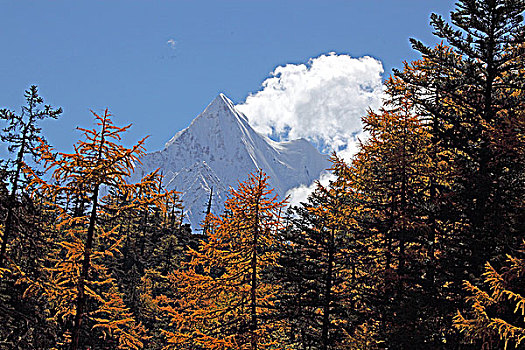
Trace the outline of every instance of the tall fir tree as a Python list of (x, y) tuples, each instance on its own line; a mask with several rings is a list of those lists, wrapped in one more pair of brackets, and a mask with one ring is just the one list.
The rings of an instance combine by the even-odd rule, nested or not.
[[(523, 65), (525, 33), (522, 14), (525, 9), (525, 2), (520, 0), (465, 0), (457, 3), (449, 24), (440, 16), (433, 14), (430, 19), (436, 35), (445, 42), (430, 49), (417, 40), (411, 40), (414, 48), (422, 53), (423, 59), (406, 65), (404, 70), (396, 72), (401, 90), (409, 91), (415, 107), (432, 136), (432, 165), (444, 165), (448, 174), (430, 176), (429, 223), (435, 232), (445, 238), (436, 247), (441, 258), (441, 264), (432, 270), (435, 291), (444, 297), (440, 311), (444, 316), (452, 309), (463, 307), (462, 280), (471, 280), (476, 284), (474, 277), (482, 274), (485, 262), (499, 265), (521, 240), (525, 229), (524, 202), (525, 195), (523, 137), (523, 88), (525, 83)], [(452, 329), (444, 336), (449, 347), (460, 346), (461, 339)], [(450, 317), (443, 316), (441, 324), (449, 323)]]
[(28, 183), (23, 171), (26, 166), (38, 167), (38, 146), (43, 138), (38, 124), (41, 120), (58, 118), (62, 111), (45, 104), (36, 86), (31, 86), (24, 94), (26, 102), (20, 114), (7, 109), (0, 110), (0, 118), (7, 124), (0, 135), (0, 140), (5, 143), (11, 156), (1, 161), (0, 220), (0, 270), (4, 270), (0, 275), (0, 322), (2, 326), (0, 332), (0, 347), (18, 349), (34, 347), (46, 348), (52, 346), (54, 339), (54, 328), (46, 321), (45, 298), (38, 295), (27, 296), (23, 293), (27, 286), (23, 281), (24, 275), (35, 279), (41, 275), (50, 245), (51, 233), (42, 222), (44, 214), (39, 202), (30, 197), (26, 187)]
[(22, 169), (25, 164), (27, 155), (33, 156), (33, 161), (39, 161), (39, 156), (37, 150), (43, 137), (40, 129), (37, 124), (38, 121), (50, 118), (57, 119), (62, 112), (62, 108), (54, 109), (49, 105), (42, 105), (44, 102), (43, 98), (39, 95), (37, 87), (33, 85), (25, 93), (26, 105), (22, 107), (22, 113), (19, 115), (12, 111), (7, 109), (0, 110), (0, 118), (6, 121), (8, 125), (0, 136), (0, 140), (8, 145), (9, 152), (16, 154), (15, 158), (6, 161), (5, 168), (9, 177), (9, 184), (10, 190), (9, 195), (6, 199), (6, 208), (5, 219), (2, 220), (4, 226), (1, 238), (0, 255), (0, 267), (3, 267), (6, 257), (8, 243), (13, 233), (17, 228), (17, 219), (16, 210), (21, 206), (16, 204), (18, 204), (19, 190), (24, 187), (24, 181)]
[(525, 2), (521, 0), (468, 0), (458, 2), (455, 10), (451, 14), (452, 26), (438, 15), (432, 15), (431, 22), (437, 36), (445, 40), (449, 47), (441, 45), (430, 49), (418, 41), (412, 40), (414, 48), (423, 54), (424, 64), (396, 73), (412, 91), (416, 105), (432, 120), (434, 136), (448, 152), (444, 160), (453, 167), (455, 178), (450, 188), (455, 208), (448, 214), (456, 217), (456, 226), (462, 226), (463, 247), (457, 254), (472, 257), (462, 262), (466, 267), (465, 279), (470, 272), (479, 275), (485, 262), (505, 255), (509, 248), (518, 245), (523, 228), (523, 207), (519, 199), (525, 196), (525, 187), (520, 181), (523, 177), (523, 152), (519, 151), (522, 147), (523, 127), (522, 123), (524, 72), (519, 68), (523, 63), (525, 33), (522, 14), (525, 9)]
[[(367, 322), (370, 315), (366, 309), (365, 296), (370, 287), (370, 276), (373, 272), (377, 256), (370, 242), (376, 238), (365, 234), (358, 228), (357, 221), (362, 207), (357, 193), (351, 189), (349, 178), (350, 168), (340, 159), (334, 156), (332, 160), (335, 179), (326, 186), (318, 184), (317, 188), (301, 206), (294, 209), (289, 223), (281, 235), (281, 252), (278, 265), (272, 270), (279, 286), (277, 308), (278, 312), (277, 317), (285, 320), (287, 337), (286, 346), (301, 349), (337, 349), (345, 347), (356, 349), (363, 346), (357, 336), (360, 330)], [(373, 334), (366, 334), (370, 339)]]

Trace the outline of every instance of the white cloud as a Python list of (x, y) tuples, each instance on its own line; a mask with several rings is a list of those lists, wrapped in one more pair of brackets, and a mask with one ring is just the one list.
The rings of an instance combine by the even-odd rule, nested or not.
[(300, 206), (300, 203), (307, 202), (308, 197), (317, 187), (318, 182), (324, 186), (328, 186), (330, 182), (336, 179), (335, 175), (330, 172), (324, 172), (320, 175), (320, 179), (309, 186), (303, 185), (289, 190), (286, 194), (288, 197), (288, 206)]
[(383, 68), (381, 62), (371, 57), (353, 58), (349, 55), (330, 53), (309, 60), (308, 64), (289, 64), (277, 67), (262, 84), (262, 90), (247, 97), (245, 102), (237, 106), (249, 119), (251, 124), (257, 131), (281, 140), (303, 137), (313, 142), (324, 152), (338, 151), (346, 159), (354, 153), (356, 148), (356, 137), (362, 133), (361, 117), (365, 115), (368, 108), (377, 109), (380, 105), (383, 91), (382, 78)]
[(170, 39), (165, 43), (169, 46), (171, 47), (169, 48), (175, 49), (176, 47), (177, 41), (173, 40), (175, 39)]

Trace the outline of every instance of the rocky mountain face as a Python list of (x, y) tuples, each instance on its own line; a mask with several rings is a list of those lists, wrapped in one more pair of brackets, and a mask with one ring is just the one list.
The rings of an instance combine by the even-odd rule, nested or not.
[(245, 115), (237, 111), (233, 103), (221, 93), (206, 108), (201, 114), (197, 116), (187, 128), (175, 134), (173, 138), (167, 142), (163, 150), (147, 154), (141, 159), (142, 165), (137, 168), (131, 180), (136, 180), (145, 174), (158, 168), (163, 174), (166, 188), (180, 191), (185, 209), (186, 219), (194, 230), (199, 230), (212, 188), (213, 189), (212, 212), (220, 214), (230, 186), (235, 187), (239, 181), (244, 181), (250, 173), (262, 169), (270, 178), (270, 183), (280, 198), (284, 197), (288, 190), (303, 185), (309, 185), (318, 178), (321, 172), (330, 166), (326, 156), (320, 154), (316, 148), (303, 138), (285, 142), (276, 142), (256, 132), (249, 124)]

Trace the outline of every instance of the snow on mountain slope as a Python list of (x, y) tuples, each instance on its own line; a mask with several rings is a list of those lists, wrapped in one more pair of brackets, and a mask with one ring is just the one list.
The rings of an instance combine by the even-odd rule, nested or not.
[(131, 180), (136, 180), (144, 174), (159, 168), (165, 177), (164, 182), (168, 189), (174, 189), (181, 192), (187, 218), (194, 229), (198, 229), (202, 220), (211, 189), (213, 188), (212, 212), (220, 213), (230, 186), (235, 187), (239, 181), (244, 181), (250, 173), (262, 169), (270, 178), (270, 184), (282, 199), (289, 189), (302, 185), (308, 185), (319, 178), (319, 173), (329, 167), (327, 157), (320, 154), (316, 148), (304, 139), (281, 142), (275, 142), (254, 131), (243, 114), (237, 111), (233, 103), (224, 94), (219, 94), (187, 128), (179, 132), (167, 142), (163, 150), (148, 154), (141, 159), (142, 165), (137, 168)]

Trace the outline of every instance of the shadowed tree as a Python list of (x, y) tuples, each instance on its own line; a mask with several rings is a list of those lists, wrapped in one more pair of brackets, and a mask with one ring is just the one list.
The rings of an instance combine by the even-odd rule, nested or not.
[(431, 20), (435, 35), (443, 39), (448, 46), (440, 45), (434, 48), (427, 47), (417, 40), (412, 40), (413, 47), (423, 54), (423, 62), (396, 74), (411, 91), (415, 105), (433, 126), (432, 135), (444, 151), (440, 160), (449, 163), (454, 173), (454, 182), (450, 184), (452, 200), (457, 205), (448, 212), (449, 217), (455, 216), (455, 225), (462, 228), (463, 248), (454, 253), (459, 256), (471, 258), (460, 263), (458, 269), (467, 272), (460, 280), (467, 277), (470, 272), (479, 276), (484, 263), (497, 257), (503, 257), (510, 248), (519, 244), (523, 230), (523, 198), (525, 194), (525, 186), (522, 180), (524, 171), (523, 132), (523, 90), (525, 86), (523, 59), (525, 52), (525, 31), (522, 14), (525, 10), (525, 2), (521, 0), (464, 0), (457, 3), (456, 8), (451, 14), (451, 25), (440, 16), (433, 14)]
[(10, 191), (9, 195), (6, 199), (6, 208), (5, 219), (3, 219), (4, 229), (1, 237), (0, 256), (0, 267), (4, 267), (8, 243), (16, 227), (16, 220), (15, 213), (17, 205), (17, 198), (19, 189), (24, 181), (22, 169), (27, 155), (31, 155), (34, 161), (38, 161), (39, 155), (37, 152), (42, 139), (41, 135), (41, 130), (37, 125), (38, 121), (50, 118), (55, 119), (62, 113), (62, 108), (54, 109), (48, 105), (43, 105), (43, 99), (39, 94), (36, 86), (32, 85), (29, 90), (25, 90), (26, 105), (22, 107), (22, 112), (19, 116), (14, 112), (7, 109), (0, 110), (0, 118), (6, 121), (8, 125), (3, 131), (0, 136), (0, 140), (8, 145), (9, 152), (17, 154), (14, 159), (9, 159), (5, 165), (8, 174)]
[(362, 208), (359, 196), (350, 186), (351, 182), (349, 176), (351, 169), (341, 160), (334, 156), (332, 160), (335, 179), (327, 186), (318, 185), (306, 202), (293, 210), (292, 219), (281, 235), (281, 252), (278, 265), (272, 269), (279, 287), (276, 318), (285, 320), (287, 337), (286, 346), (303, 349), (317, 349), (362, 348), (362, 344), (356, 338), (356, 334), (361, 326), (367, 322), (369, 316), (364, 308), (367, 290), (371, 287), (372, 276), (378, 255), (370, 243), (377, 238), (360, 231), (356, 222)]
[[(440, 328), (445, 329), (453, 311), (464, 306), (462, 280), (468, 280), (480, 288), (482, 282), (473, 278), (482, 274), (484, 265), (487, 261), (497, 268), (509, 253), (521, 242), (524, 227), (525, 167), (523, 109), (525, 80), (523, 66), (525, 31), (522, 14), (525, 10), (525, 2), (521, 0), (463, 0), (457, 2), (455, 10), (451, 14), (451, 23), (447, 23), (441, 16), (434, 14), (430, 18), (435, 33), (444, 43), (431, 48), (416, 40), (411, 40), (413, 47), (423, 55), (422, 60), (405, 65), (405, 70), (394, 73), (400, 82), (400, 88), (409, 91), (415, 109), (428, 127), (432, 140), (431, 164), (444, 164), (448, 171), (446, 178), (437, 172), (430, 177), (428, 227), (446, 239), (438, 241), (434, 252), (441, 256), (441, 265), (430, 271), (432, 278), (431, 288), (441, 288), (441, 307), (436, 310), (443, 314)], [(462, 341), (452, 329), (442, 335), (449, 347), (459, 346)]]

